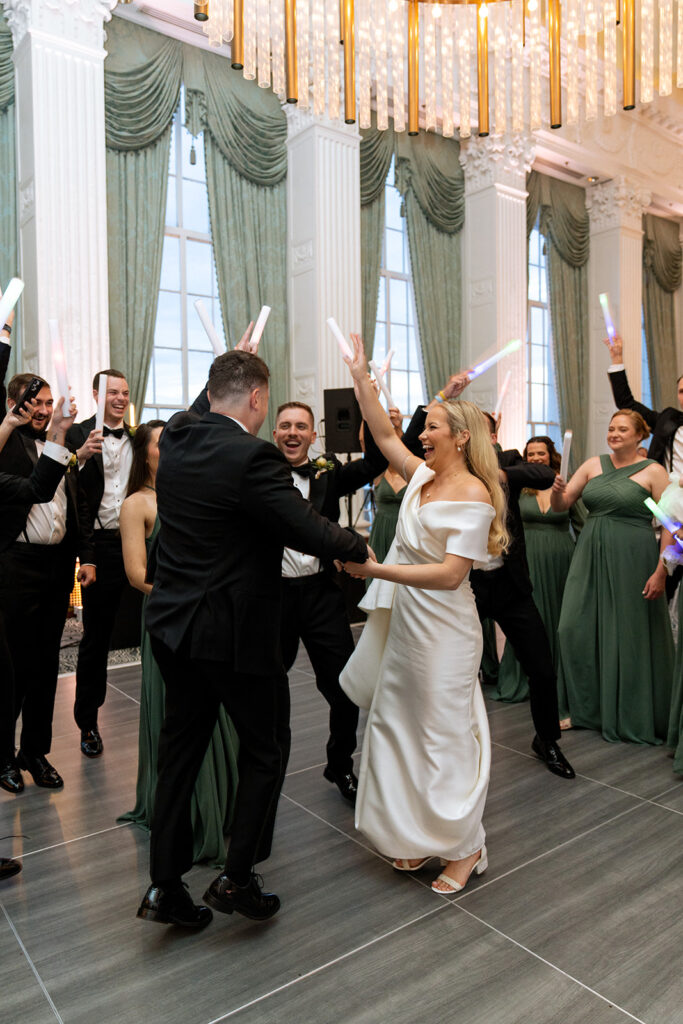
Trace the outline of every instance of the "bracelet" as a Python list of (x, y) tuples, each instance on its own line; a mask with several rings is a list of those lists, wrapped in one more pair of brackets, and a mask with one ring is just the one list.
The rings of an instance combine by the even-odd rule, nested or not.
[(12, 328), (10, 324), (6, 323), (5, 323), (3, 327), (3, 331), (6, 331), (11, 337)]
[(438, 392), (438, 394), (434, 396), (434, 400), (442, 404), (445, 400), (446, 402), (446, 397), (443, 391), (442, 390)]

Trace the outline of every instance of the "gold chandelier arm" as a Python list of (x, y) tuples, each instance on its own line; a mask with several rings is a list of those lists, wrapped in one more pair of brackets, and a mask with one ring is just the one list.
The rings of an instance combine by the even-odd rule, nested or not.
[(549, 61), (550, 93), (550, 114), (551, 128), (561, 128), (562, 116), (561, 77), (561, 5), (560, 0), (548, 0)]
[(489, 93), (488, 70), (488, 14), (486, 3), (478, 2), (477, 7), (477, 61), (479, 137), (489, 136)]
[(635, 80), (636, 76), (635, 57), (635, 5), (634, 0), (623, 0), (621, 13), (623, 24), (623, 106), (624, 110), (635, 109)]
[(296, 32), (296, 0), (285, 0), (285, 33), (286, 55), (286, 101), (293, 104), (298, 102), (298, 78)]
[(233, 38), (231, 48), (231, 65), (233, 69), (242, 70), (244, 65), (244, 11), (243, 4), (244, 0), (234, 0), (234, 19)]
[(410, 136), (417, 135), (419, 130), (419, 0), (409, 0), (408, 21), (408, 132)]
[(354, 0), (341, 0), (343, 7), (344, 72), (344, 93), (345, 123), (350, 124), (354, 123), (356, 118), (355, 73), (355, 35), (354, 12)]

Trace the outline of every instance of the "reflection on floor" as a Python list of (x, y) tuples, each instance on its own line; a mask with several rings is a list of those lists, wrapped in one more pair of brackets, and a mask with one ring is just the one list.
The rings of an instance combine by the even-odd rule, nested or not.
[[(72, 717), (74, 676), (60, 679), (51, 759), (66, 780), (63, 792), (40, 791), (29, 782), (20, 798), (0, 792), (0, 836), (23, 833), (25, 837), (0, 843), (2, 855), (23, 855), (24, 870), (0, 888), (0, 1020), (5, 1024), (86, 1024), (205, 1024), (234, 1018), (242, 1024), (551, 1024), (598, 1024), (634, 1020), (665, 1024), (682, 1020), (683, 992), (679, 952), (683, 945), (683, 782), (673, 775), (666, 750), (608, 743), (588, 731), (567, 733), (562, 743), (579, 776), (573, 784), (554, 778), (531, 756), (529, 707), (489, 703), (495, 762), (485, 820), (490, 868), (457, 898), (438, 897), (428, 888), (434, 872), (400, 876), (354, 831), (352, 810), (322, 777), (326, 713), (303, 655), (292, 672), (293, 746), (272, 858), (262, 867), (266, 881), (282, 898), (282, 911), (266, 925), (219, 914), (200, 935), (136, 920), (135, 910), (147, 884), (148, 836), (131, 826), (115, 826), (116, 816), (134, 804), (140, 667), (113, 668), (101, 725), (106, 750), (99, 761), (82, 758)], [(186, 880), (198, 898), (216, 871), (199, 865)]]

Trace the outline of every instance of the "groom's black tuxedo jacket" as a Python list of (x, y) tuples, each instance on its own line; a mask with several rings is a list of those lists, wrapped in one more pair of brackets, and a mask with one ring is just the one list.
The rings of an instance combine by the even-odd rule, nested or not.
[(649, 449), (649, 457), (661, 463), (668, 470), (672, 470), (673, 445), (675, 434), (679, 427), (683, 425), (683, 412), (670, 406), (659, 412), (651, 409), (636, 400), (631, 391), (625, 371), (616, 371), (608, 375), (617, 409), (633, 409), (642, 416), (652, 431), (652, 438)]
[(175, 415), (162, 433), (156, 486), (160, 530), (155, 560), (154, 587), (147, 606), (147, 628), (175, 652), (189, 632), (190, 657), (227, 663), (235, 672), (267, 675), (281, 672), (280, 625), (281, 567), (284, 545), (326, 559), (364, 561), (368, 553), (363, 539), (320, 516), (294, 487), (288, 462), (275, 446), (248, 433), (227, 416), (209, 412), (196, 416), (205, 403), (200, 399), (189, 412)]
[[(0, 518), (4, 526), (5, 518), (11, 514), (13, 506), (23, 506), (47, 502), (52, 499), (59, 484), (67, 469), (65, 465), (43, 454), (38, 460), (29, 478), (6, 473), (0, 473)], [(13, 538), (8, 537), (4, 530), (0, 528), (0, 552), (6, 549), (12, 542)]]
[[(102, 453), (98, 452), (87, 459), (79, 474), (81, 487), (85, 495), (90, 515), (91, 522), (95, 522), (104, 491), (104, 470)], [(66, 436), (66, 445), (75, 453), (86, 441), (91, 431), (95, 429), (96, 416), (92, 416), (88, 419), (72, 425)], [(131, 437), (129, 426), (124, 423), (124, 429), (127, 435)]]

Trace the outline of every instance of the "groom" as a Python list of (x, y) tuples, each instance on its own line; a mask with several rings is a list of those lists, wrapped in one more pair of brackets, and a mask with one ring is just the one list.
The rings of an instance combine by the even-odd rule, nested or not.
[(235, 349), (218, 357), (211, 366), (208, 387), (209, 413), (175, 415), (162, 433), (156, 485), (160, 530), (153, 589), (147, 609), (147, 626), (166, 687), (166, 715), (159, 740), (159, 772), (151, 830), (151, 884), (138, 911), (139, 917), (198, 929), (213, 918), (208, 906), (194, 905), (181, 877), (192, 865), (191, 796), (221, 702), (231, 717), (239, 738), (239, 780), (230, 845), (225, 868), (203, 896), (215, 910), (263, 920), (275, 914), (281, 903), (275, 894), (262, 892), (252, 866), (269, 856), (278, 797), (289, 752), (289, 699), (279, 644), (281, 567), (284, 545), (326, 559), (366, 561), (368, 548), (359, 536), (320, 516), (293, 485), (288, 463), (274, 445), (255, 437), (266, 417), (269, 393), (269, 370), (258, 356)]

